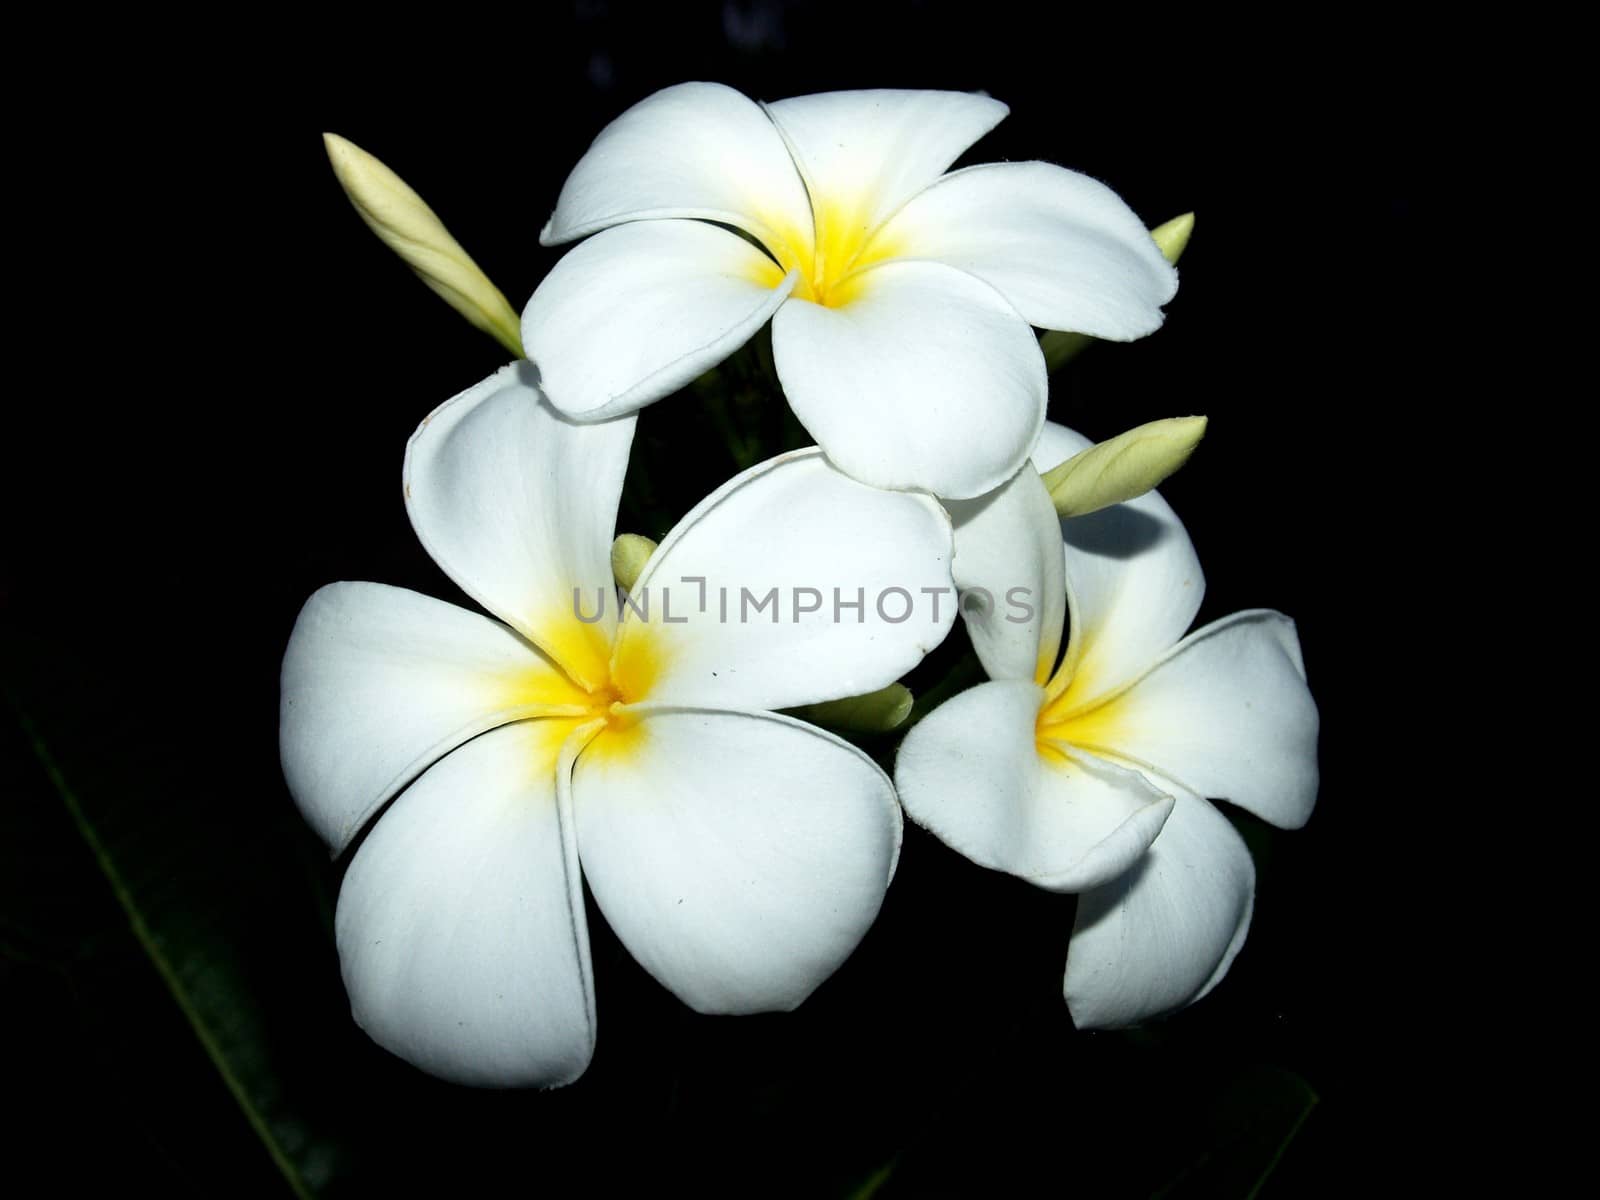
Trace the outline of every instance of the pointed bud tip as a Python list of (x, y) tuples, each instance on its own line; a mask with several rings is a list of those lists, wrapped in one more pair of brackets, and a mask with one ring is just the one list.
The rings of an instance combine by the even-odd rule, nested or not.
[(1060, 517), (1082, 516), (1137, 497), (1151, 490), (1186, 463), (1206, 432), (1208, 421), (1204, 415), (1181, 418), (1170, 418), (1147, 423), (1082, 451), (1044, 474), (1044, 480)]
[(322, 135), (325, 152), (336, 173), (341, 172), (343, 168), (363, 158), (371, 158), (359, 146), (338, 134), (326, 131)]
[(1195, 212), (1190, 212), (1174, 218), (1151, 230), (1151, 235), (1169, 264), (1176, 264), (1186, 247), (1194, 230), (1195, 220)]

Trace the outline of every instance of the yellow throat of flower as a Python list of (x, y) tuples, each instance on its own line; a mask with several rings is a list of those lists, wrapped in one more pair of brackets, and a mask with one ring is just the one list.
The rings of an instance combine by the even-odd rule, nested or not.
[(541, 721), (550, 736), (541, 742), (552, 755), (575, 729), (602, 722), (594, 732), (585, 753), (601, 752), (611, 757), (637, 748), (645, 735), (635, 707), (646, 700), (660, 676), (664, 651), (654, 629), (643, 622), (625, 622), (614, 642), (599, 625), (579, 623), (570, 613), (541, 625), (546, 634), (538, 640), (541, 649), (559, 666), (559, 674), (542, 665), (516, 681), (511, 708), (546, 709), (549, 715)]
[(846, 203), (825, 199), (814, 203), (814, 238), (807, 239), (803, 232), (778, 219), (765, 222), (770, 235), (763, 243), (777, 261), (764, 268), (759, 282), (774, 288), (790, 270), (798, 270), (800, 276), (791, 297), (827, 307), (842, 307), (860, 296), (866, 269), (895, 256), (892, 240), (870, 226), (869, 207), (863, 202)]
[(1066, 759), (1062, 746), (1067, 745), (1101, 753), (1114, 753), (1124, 728), (1120, 700), (1122, 691), (1094, 696), (1094, 668), (1081, 657), (1075, 664), (1068, 657), (1046, 688), (1046, 698), (1039, 710), (1036, 722), (1036, 749), (1046, 761), (1060, 762)]

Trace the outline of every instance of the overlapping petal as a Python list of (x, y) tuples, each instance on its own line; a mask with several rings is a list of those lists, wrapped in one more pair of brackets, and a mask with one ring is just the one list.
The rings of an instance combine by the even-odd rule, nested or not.
[[(985, 96), (923, 92), (834, 93), (759, 106), (720, 84), (687, 84), (655, 94), (608, 125), (570, 176), (541, 241), (594, 237), (565, 257), (530, 301), (522, 325), (529, 356), (440, 407), (414, 435), (406, 455), (407, 509), (428, 552), (468, 594), (512, 627), (396, 590), (339, 584), (308, 603), (284, 668), (285, 766), (311, 820), (340, 846), (397, 789), (414, 780), (354, 856), (339, 905), (337, 939), (356, 1018), (382, 1044), (439, 1076), (473, 1084), (561, 1084), (582, 1073), (594, 1048), (595, 1014), (578, 861), (619, 937), (657, 979), (702, 1012), (792, 1009), (843, 962), (875, 917), (897, 860), (902, 826), (892, 784), (863, 753), (805, 724), (758, 711), (871, 691), (901, 676), (945, 636), (955, 612), (950, 569), (979, 585), (1017, 569), (972, 637), (994, 681), (950, 701), (913, 731), (899, 757), (909, 812), (971, 858), (1057, 889), (1098, 888), (1137, 862), (1141, 879), (1175, 800), (1143, 776), (1037, 725), (1068, 604), (1087, 635), (1067, 652), (1090, 700), (1120, 686), (1186, 600), (1138, 600), (1175, 582), (1200, 592), (1158, 507), (1073, 529), (1064, 555), (1049, 499), (1027, 461), (1043, 425), (1046, 371), (1029, 322), (1122, 338), (1153, 330), (1175, 278), (1127, 207), (1095, 182), (1039, 163), (939, 175), (1007, 110)], [(796, 412), (821, 445), (747, 471), (697, 506), (649, 560), (633, 595), (656, 611), (617, 626), (612, 603), (586, 623), (583, 598), (610, 597), (608, 552), (633, 431), (632, 410), (683, 385), (734, 351), (770, 318), (777, 369)], [(1256, 748), (1228, 757), (1238, 704), (1174, 738), (1194, 704), (1191, 670), (1173, 655), (1122, 696), (1152, 752), (1174, 750), (1193, 778), (1248, 778), (1252, 798), (1289, 779)], [(1198, 638), (1179, 650), (1233, 671), (1244, 692), (1289, 688), (1283, 640)], [(1205, 829), (1176, 839), (1169, 865), (1216, 836)], [(1107, 921), (1147, 901), (1131, 890), (1106, 901)], [(1156, 555), (1138, 544), (1137, 516), (1156, 528)], [(1003, 625), (1018, 587), (1035, 611)], [(728, 224), (762, 241), (774, 257), (709, 222)], [(1120, 985), (1112, 991), (1165, 999), (1160, 987)], [(928, 490), (950, 499), (962, 542)]]
[(1072, 429), (1053, 421), (1046, 421), (1030, 457), (1034, 467), (1042, 475), (1078, 453), (1094, 445), (1092, 440)]
[(858, 242), (862, 233), (876, 228), (910, 198), (937, 179), (959, 155), (1001, 121), (1009, 110), (1005, 104), (980, 94), (941, 91), (880, 89), (823, 93), (775, 101), (765, 106), (788, 146), (818, 209), (819, 244)]
[[(879, 491), (857, 482), (835, 468), (815, 449), (780, 456), (736, 476), (690, 512), (656, 550), (633, 589), (634, 598), (650, 605), (647, 621), (628, 616), (620, 631), (613, 673), (627, 693), (630, 681), (646, 679), (651, 702), (748, 710), (784, 708), (868, 692), (896, 680), (944, 638), (954, 620), (955, 606), (950, 590), (951, 531), (943, 510), (927, 496)], [(942, 604), (926, 593), (942, 588)]]
[(1226, 617), (1192, 633), (1126, 691), (1109, 702), (1106, 718), (1093, 724), (1105, 729), (1106, 752), (1136, 763), (1199, 795), (1230, 801), (1283, 828), (1299, 828), (1310, 817), (1318, 787), (1317, 740), (1320, 715), (1309, 690), (1294, 622), (1279, 612), (1253, 609)]
[(557, 795), (558, 755), (571, 720), (524, 721), (490, 732), (446, 756), (413, 784), (377, 824), (352, 861), (339, 896), (336, 931), (344, 977), (355, 1018), (378, 1043), (432, 1074), (460, 1083), (496, 1086), (555, 1086), (583, 1073), (593, 1053), (595, 1022), (589, 949), (573, 837), (561, 824)]
[(556, 408), (571, 416), (595, 420), (634, 410), (680, 388), (736, 351), (773, 316), (796, 282), (750, 242), (721, 227), (689, 220), (659, 220), (629, 224), (602, 232), (570, 251), (550, 272), (527, 305), (522, 318), (523, 341), (530, 358), (540, 366), (540, 385)]
[(945, 502), (954, 527), (953, 581), (965, 595), (962, 617), (979, 659), (990, 679), (1032, 680), (1042, 685), (1049, 679), (1059, 652), (1066, 607), (1060, 528), (1054, 507), (1038, 472), (1029, 464), (996, 491), (973, 500)]
[(848, 303), (833, 308), (795, 300), (782, 306), (772, 322), (776, 368), (795, 414), (840, 469), (876, 487), (927, 490), (949, 498), (972, 498), (997, 487), (1015, 472), (1031, 450), (1044, 420), (1047, 380), (1042, 356), (1031, 329), (992, 287), (954, 268), (928, 262), (888, 262), (866, 270), (845, 285), (855, 290)]
[(629, 951), (660, 981), (699, 1012), (738, 1013), (794, 1008), (845, 960), (873, 921), (895, 867), (902, 824), (890, 781), (865, 755), (832, 736), (786, 717), (657, 708), (630, 730), (602, 735), (578, 760), (572, 785), (580, 857), (596, 902)]
[(1158, 835), (1174, 801), (1140, 775), (1089, 755), (1036, 744), (1035, 723), (1044, 692), (1031, 682), (1003, 680), (980, 684), (938, 707), (909, 733), (899, 749), (894, 776), (906, 814), (953, 849), (983, 866), (1005, 871), (1054, 890), (1075, 891), (1110, 880), (1136, 862)]
[(694, 82), (668, 87), (639, 102), (604, 128), (566, 180), (554, 212), (539, 238), (547, 246), (569, 241), (623, 222), (654, 218), (698, 218), (734, 225), (765, 241), (782, 240), (802, 243), (809, 254), (812, 223), (806, 190), (780, 135), (759, 105), (733, 89), (716, 83)]
[(1069, 703), (1076, 707), (1108, 694), (1137, 677), (1181, 638), (1198, 612), (1204, 593), (1204, 575), (1186, 530), (1165, 500), (1153, 491), (1130, 501), (1060, 522), (1065, 549), (1065, 571), (1071, 635), (1058, 680), (1070, 681)]
[(420, 540), (439, 566), (470, 596), (536, 644), (579, 681), (591, 687), (603, 680), (616, 609), (609, 603), (598, 621), (587, 625), (577, 620), (575, 593), (587, 598), (582, 612), (590, 615), (597, 591), (613, 588), (608, 554), (636, 419), (627, 417), (600, 424), (576, 424), (557, 414), (535, 385), (533, 366), (525, 361), (507, 367), (438, 408), (411, 437), (404, 465), (407, 510)]
[(874, 238), (874, 251), (900, 257), (933, 259), (965, 270), (993, 285), (1032, 326), (1077, 331), (1112, 340), (1131, 340), (1153, 332), (1163, 321), (1161, 306), (1174, 297), (1178, 278), (1138, 217), (1110, 188), (1087, 176), (1039, 161), (979, 165), (948, 174), (910, 199)]
[[(1193, 1002), (1221, 980), (1246, 937), (1253, 899), (1254, 867), (1238, 833), (1201, 796), (1227, 798), (1284, 827), (1303, 824), (1315, 800), (1317, 719), (1292, 621), (1266, 610), (1236, 614), (1178, 641), (1199, 607), (1203, 582), (1190, 540), (1168, 505), (1154, 493), (1060, 525), (1073, 638), (1048, 691), (1017, 680), (1021, 654), (998, 655), (983, 621), (968, 621), (988, 669), (1013, 681), (986, 683), (939, 707), (906, 737), (896, 765), (896, 780), (908, 815), (967, 857), (1049, 886), (1083, 891), (1064, 984), (1067, 1002), (1080, 1027), (1124, 1026)], [(1046, 524), (1036, 504), (1028, 515), (1000, 508), (995, 497), (989, 520), (1011, 528), (1009, 551), (994, 546), (1004, 532), (981, 537), (982, 526), (954, 504), (958, 580), (969, 541), (981, 545), (964, 562), (992, 577), (1013, 561), (1034, 572), (1035, 548), (1022, 545), (1025, 523)], [(1058, 870), (1059, 858), (1083, 845), (1082, 815), (1112, 815), (1142, 789), (1161, 793), (1162, 806), (1136, 809), (1096, 847), (1101, 871)], [(1049, 468), (1089, 446), (1087, 438), (1047, 424), (1024, 475)]]
[[(1186, 530), (1167, 502), (1155, 490), (1129, 501), (1060, 522), (1065, 554), (1071, 634), (1056, 689), (1071, 681), (1070, 707), (1081, 707), (1109, 694), (1138, 677), (1178, 642), (1198, 611), (1204, 595), (1204, 575)], [(1094, 444), (1088, 438), (1056, 422), (1047, 422), (1031, 457), (1034, 468), (1044, 473)]]
[(1200, 999), (1221, 980), (1245, 940), (1253, 906), (1255, 875), (1253, 863), (1242, 839), (1217, 809), (1195, 796), (1181, 793), (1152, 850), (1129, 872), (1111, 883), (1085, 893), (1080, 899), (1065, 972), (1064, 993), (1075, 1023), (1082, 1029), (1128, 1026)]
[[(1008, 164), (943, 174), (961, 153), (1005, 116), (1007, 106), (981, 94), (895, 90), (834, 92), (757, 105), (722, 85), (695, 83), (666, 89), (636, 105), (604, 130), (571, 174), (543, 239), (547, 244), (602, 232), (559, 264), (523, 313), (523, 337), (554, 405), (567, 414), (596, 418), (632, 410), (675, 390), (737, 349), (772, 315), (775, 359), (785, 392), (801, 422), (845, 472), (872, 485), (967, 499), (998, 487), (1024, 459), (1043, 421), (1046, 370), (1027, 322), (1128, 340), (1155, 329), (1177, 278), (1135, 215), (1103, 184), (1046, 163)], [(726, 231), (703, 223), (731, 225), (761, 242), (771, 259)]]
[(408, 590), (372, 583), (333, 583), (310, 597), (299, 615), (282, 664), (279, 748), (288, 785), (307, 821), (338, 853), (380, 806), (422, 769), (471, 737), (519, 717), (581, 703), (584, 698), (560, 670), (516, 633), (489, 618)]

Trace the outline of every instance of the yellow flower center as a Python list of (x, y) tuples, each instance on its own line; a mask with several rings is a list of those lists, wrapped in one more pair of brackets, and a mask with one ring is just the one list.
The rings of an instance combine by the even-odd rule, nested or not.
[(895, 256), (892, 240), (871, 227), (868, 206), (863, 202), (843, 202), (825, 197), (813, 200), (814, 237), (806, 238), (805, 232), (780, 219), (769, 217), (764, 223), (770, 234), (762, 243), (777, 262), (763, 268), (761, 282), (774, 288), (790, 270), (798, 270), (800, 277), (791, 296), (826, 307), (842, 307), (860, 296), (866, 269)]
[(1102, 753), (1115, 753), (1124, 727), (1120, 692), (1091, 699), (1093, 672), (1081, 656), (1076, 665), (1064, 660), (1056, 678), (1051, 680), (1036, 720), (1036, 749), (1048, 761), (1066, 760), (1060, 747), (1064, 744)]
[(634, 707), (647, 699), (660, 674), (664, 652), (654, 628), (641, 621), (625, 623), (614, 642), (598, 624), (585, 624), (564, 613), (563, 618), (543, 623), (540, 646), (562, 672), (558, 676), (542, 665), (529, 671), (517, 687), (518, 706), (560, 709), (542, 720), (551, 735), (543, 744), (554, 755), (572, 731), (600, 720), (604, 722), (585, 748), (585, 754), (599, 752), (611, 756), (636, 750), (642, 743), (645, 729)]

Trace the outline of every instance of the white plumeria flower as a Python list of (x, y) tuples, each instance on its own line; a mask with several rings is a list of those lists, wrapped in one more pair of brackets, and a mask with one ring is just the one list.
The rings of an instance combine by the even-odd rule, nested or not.
[(740, 474), (693, 509), (653, 554), (633, 594), (687, 577), (707, 581), (672, 594), (673, 620), (618, 619), (615, 603), (586, 623), (612, 585), (608, 554), (635, 420), (573, 425), (549, 408), (521, 362), (442, 405), (418, 429), (407, 448), (404, 495), (415, 530), (438, 565), (497, 620), (405, 590), (372, 583), (335, 583), (316, 592), (300, 614), (284, 661), (280, 744), (288, 783), (306, 818), (338, 852), (393, 795), (401, 794), (353, 855), (335, 921), (343, 973), (356, 1020), (384, 1047), (442, 1078), (482, 1085), (561, 1085), (583, 1073), (594, 1049), (595, 1010), (579, 868), (619, 939), (659, 981), (698, 1011), (728, 1013), (793, 1008), (843, 962), (874, 918), (897, 862), (902, 822), (890, 780), (863, 754), (830, 734), (769, 710), (862, 693), (898, 678), (947, 632), (951, 618), (889, 624), (867, 609), (856, 619), (729, 623), (695, 612), (696, 586), (718, 587), (950, 587), (951, 526), (929, 498), (872, 490), (839, 473), (815, 449), (782, 456)]
[[(1090, 515), (1059, 522), (1035, 468), (1026, 468), (991, 497), (949, 506), (956, 525), (954, 576), (960, 588), (985, 588), (996, 600), (963, 611), (979, 658), (991, 679), (943, 704), (910, 732), (898, 753), (895, 781), (910, 817), (973, 861), (1055, 890), (1082, 891), (1065, 974), (1065, 998), (1079, 1027), (1123, 1026), (1195, 1001), (1221, 980), (1244, 941), (1254, 902), (1254, 866), (1241, 837), (1205, 797), (1224, 798), (1278, 826), (1296, 829), (1308, 819), (1317, 794), (1317, 718), (1293, 621), (1267, 609), (1237, 613), (1183, 636), (1201, 604), (1204, 580), (1188, 534), (1156, 492)], [(1075, 432), (1050, 424), (1041, 439), (1033, 466), (1047, 470), (1091, 444)], [(1071, 637), (1057, 667), (1064, 619), (1070, 611)]]
[(1017, 470), (1035, 443), (1045, 416), (1046, 370), (1032, 326), (1131, 341), (1155, 330), (1177, 277), (1138, 217), (1108, 188), (1087, 176), (1041, 162), (985, 164), (945, 174), (953, 160), (1007, 115), (1006, 105), (979, 94), (890, 90), (826, 93), (759, 105), (722, 84), (687, 83), (656, 92), (603, 129), (567, 180), (540, 241), (554, 245), (597, 234), (557, 263), (523, 311), (523, 340), (553, 404), (567, 414), (586, 420), (634, 410), (681, 387), (731, 354), (771, 319), (774, 361), (789, 402), (805, 428), (843, 471), (875, 486), (970, 498), (995, 488)]

